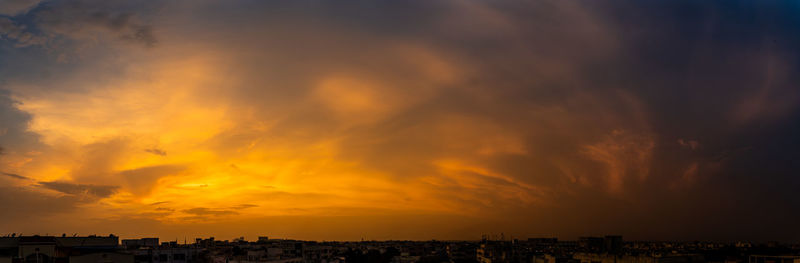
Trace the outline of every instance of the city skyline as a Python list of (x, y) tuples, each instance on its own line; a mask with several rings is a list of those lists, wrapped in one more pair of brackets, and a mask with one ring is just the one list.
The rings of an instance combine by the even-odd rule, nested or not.
[[(622, 240), (623, 236), (614, 234), (596, 235), (583, 235), (575, 237), (541, 236), (507, 236), (503, 233), (491, 234), (484, 234), (476, 238), (464, 239), (371, 239), (366, 237), (356, 240), (319, 240), (301, 239), (261, 234), (244, 234), (229, 238), (210, 236), (177, 237), (169, 238), (154, 236), (121, 236), (113, 233), (105, 234), (62, 233), (58, 234), (46, 233), (42, 234), (36, 233), (14, 233), (0, 234), (0, 238), (21, 238), (40, 237), (84, 239), (89, 238), (111, 238), (118, 239), (120, 245), (124, 245), (125, 241), (133, 241), (152, 240), (159, 241), (155, 245), (168, 244), (176, 244), (181, 245), (196, 244), (204, 240), (209, 240), (234, 243), (239, 242), (280, 241), (325, 242), (338, 242), (347, 243), (370, 242), (482, 242), (491, 242), (495, 241), (506, 242), (520, 241), (533, 242), (580, 242), (585, 240), (611, 238), (618, 238)], [(646, 240), (624, 239), (624, 242), (661, 243), (699, 243), (722, 244), (745, 244), (754, 245), (775, 244), (800, 246), (800, 242), (785, 242), (773, 240), (767, 241), (743, 240), (726, 240), (722, 241), (714, 240)]]
[(158, 1), (108, 0), (0, 0), (0, 233), (110, 233), (134, 237), (236, 237), (242, 233), (261, 233), (304, 240), (469, 240), (490, 232), (519, 237), (555, 236), (568, 238), (614, 234), (634, 240), (800, 241), (800, 161), (800, 34), (800, 5), (790, 1), (561, 1), (557, 0), (441, 1), (320, 1), (186, 0)]
[(577, 240), (560, 240), (556, 238), (536, 238), (505, 240), (493, 240), (485, 237), (477, 241), (442, 241), (438, 240), (416, 241), (357, 241), (353, 242), (288, 240), (260, 236), (254, 242), (239, 238), (231, 241), (212, 238), (196, 238), (193, 243), (172, 241), (161, 241), (157, 238), (121, 239), (117, 236), (18, 236), (13, 235), (0, 237), (0, 262), (39, 263), (63, 262), (72, 263), (206, 263), (215, 262), (238, 263), (348, 263), (366, 262), (373, 263), (417, 263), (421, 262), (478, 263), (506, 262), (511, 263), (654, 263), (662, 262), (681, 263), (717, 262), (722, 263), (746, 262), (751, 263), (792, 263), (800, 261), (800, 244), (763, 243), (737, 242), (733, 243), (691, 242), (628, 241), (617, 235), (610, 235), (599, 237), (582, 237)]

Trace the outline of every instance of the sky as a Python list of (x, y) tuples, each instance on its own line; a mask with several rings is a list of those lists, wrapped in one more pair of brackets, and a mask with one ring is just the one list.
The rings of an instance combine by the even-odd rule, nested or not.
[(111, 234), (179, 240), (214, 236), (218, 239), (264, 236), (312, 240), (478, 239), (485, 234), (515, 238), (555, 236), (566, 240), (580, 236), (615, 234), (638, 240), (707, 240), (800, 241), (800, 162), (800, 53), (800, 3), (792, 1), (625, 1), (550, 0), (334, 1), (177, 0), (171, 1), (94, 0), (1, 0), (0, 5), (0, 211), (0, 233), (45, 234)]

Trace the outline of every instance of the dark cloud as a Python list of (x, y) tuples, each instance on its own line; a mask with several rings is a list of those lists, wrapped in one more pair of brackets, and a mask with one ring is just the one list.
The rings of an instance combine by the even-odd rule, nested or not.
[(193, 215), (198, 216), (218, 216), (235, 215), (239, 213), (231, 210), (219, 209), (214, 209), (203, 207), (197, 207), (195, 208), (194, 208), (182, 210), (182, 212)]
[(150, 149), (145, 149), (145, 153), (146, 152), (161, 156), (165, 156), (168, 154), (165, 151), (157, 148), (152, 148)]
[(4, 175), (15, 179), (26, 180), (30, 180), (30, 178), (16, 174), (10, 173), (1, 172), (3, 173), (0, 173)]
[(686, 140), (681, 138), (677, 140), (677, 143), (684, 147), (689, 149), (694, 150), (698, 149), (699, 146), (700, 148), (700, 144), (698, 141), (694, 140)]
[[(95, 203), (99, 198), (107, 197), (118, 188), (111, 186), (77, 184), (66, 182), (39, 182), (38, 184), (23, 186), (0, 186), (0, 206), (4, 207), (5, 215), (0, 221), (3, 225), (20, 227), (31, 232), (37, 232), (43, 226), (52, 226), (59, 224), (54, 222), (62, 221), (64, 215), (74, 221), (84, 213), (83, 205)], [(52, 222), (52, 218), (61, 218)], [(60, 193), (55, 195), (51, 190)]]
[(31, 10), (19, 16), (8, 17), (0, 17), (0, 34), (6, 38), (15, 41), (18, 46), (44, 46), (51, 49), (58, 48), (53, 45), (64, 45), (63, 37), (74, 40), (84, 40), (88, 38), (95, 38), (99, 35), (106, 35), (111, 38), (152, 48), (158, 42), (153, 30), (153, 26), (143, 22), (142, 17), (137, 15), (137, 12), (143, 12), (154, 7), (154, 3), (136, 6), (128, 4), (124, 1), (101, 1), (91, 0), (69, 1), (50, 1), (40, 4), (36, 1), (11, 0), (0, 5), (0, 15), (4, 12), (17, 13), (24, 10)]
[(10, 19), (5, 17), (0, 17), (0, 35), (4, 38), (15, 42), (17, 47), (21, 47), (37, 45), (43, 45), (47, 42), (47, 38), (39, 35), (36, 35), (28, 31), (24, 25), (20, 25), (16, 23)]
[(31, 119), (30, 114), (21, 111), (17, 108), (18, 102), (11, 98), (10, 92), (0, 89), (0, 123), (3, 123), (0, 127), (0, 145), (4, 145), (0, 149), (0, 153), (8, 153), (9, 151), (24, 152), (24, 149), (30, 149), (40, 145), (38, 143), (39, 135), (28, 131), (28, 124)]
[(75, 211), (77, 205), (84, 202), (72, 195), (58, 196), (48, 195), (30, 187), (16, 187), (0, 186), (0, 203), (5, 209), (6, 217), (0, 219), (0, 222), (7, 222), (22, 218), (29, 218), (39, 216), (44, 216)]
[(52, 181), (54, 182), (39, 182), (38, 184), (43, 187), (49, 189), (54, 190), (66, 194), (78, 196), (91, 196), (95, 197), (102, 198), (108, 197), (117, 192), (120, 186), (98, 185), (69, 183), (71, 182)]
[(244, 209), (258, 207), (258, 205), (250, 204), (243, 204), (239, 205), (232, 207), (234, 209)]
[(157, 41), (152, 31), (152, 27), (142, 22), (135, 12), (152, 8), (153, 4), (147, 4), (139, 6), (131, 5), (124, 1), (106, 1), (83, 0), (79, 1), (59, 1), (49, 2), (32, 11), (29, 15), (33, 17), (37, 27), (51, 32), (79, 38), (85, 37), (94, 32), (102, 32), (107, 33), (119, 39), (150, 47), (155, 45)]
[(18, 14), (23, 13), (38, 5), (41, 0), (5, 0), (0, 3), (0, 15), (6, 15), (13, 16)]

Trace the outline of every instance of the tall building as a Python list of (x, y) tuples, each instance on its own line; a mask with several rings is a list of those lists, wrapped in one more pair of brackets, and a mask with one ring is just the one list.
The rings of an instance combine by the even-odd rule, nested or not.
[(142, 247), (148, 248), (154, 248), (159, 246), (159, 239), (157, 238), (143, 238), (139, 239), (126, 239), (122, 240), (122, 246), (127, 249), (134, 249)]
[(622, 236), (616, 235), (608, 235), (604, 237), (604, 252), (609, 253), (618, 253), (622, 252), (623, 244)]
[(604, 238), (600, 237), (580, 237), (578, 241), (578, 247), (582, 250), (588, 252), (601, 252), (604, 248)]

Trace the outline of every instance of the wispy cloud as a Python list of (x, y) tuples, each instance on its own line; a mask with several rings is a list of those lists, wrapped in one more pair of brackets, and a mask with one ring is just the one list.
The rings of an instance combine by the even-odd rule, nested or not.
[(49, 189), (54, 190), (66, 194), (84, 196), (92, 196), (102, 198), (108, 197), (116, 192), (119, 188), (119, 186), (102, 185), (84, 184), (77, 184), (68, 182), (58, 181), (53, 181), (51, 182), (39, 182), (38, 184), (43, 187)]
[(0, 174), (16, 179), (25, 180), (31, 180), (31, 178), (30, 178), (16, 174), (3, 172), (1, 173)]
[(146, 152), (161, 156), (166, 156), (167, 154), (166, 152), (160, 149), (154, 148), (150, 148), (152, 149), (145, 149), (145, 153)]

